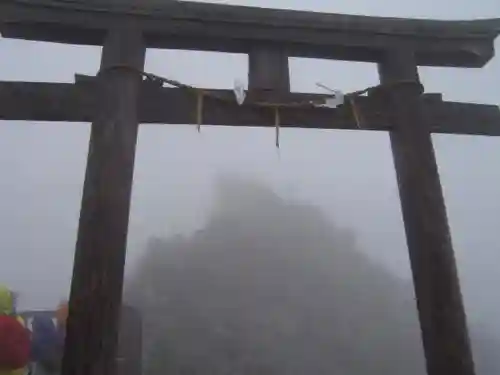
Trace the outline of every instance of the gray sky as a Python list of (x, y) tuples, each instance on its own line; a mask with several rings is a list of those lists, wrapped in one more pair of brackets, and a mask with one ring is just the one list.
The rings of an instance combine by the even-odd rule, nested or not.
[[(340, 225), (356, 229), (362, 250), (406, 279), (410, 273), (388, 136), (380, 133), (301, 130), (282, 130), (280, 153), (275, 149), (273, 129), (203, 128), (199, 135), (194, 126), (150, 125), (141, 127), (137, 156), (129, 238), (129, 261), (139, 254), (148, 236), (181, 232), (188, 233), (202, 224), (210, 204), (211, 183), (218, 172), (231, 171), (258, 178), (270, 184), (283, 194), (321, 206)], [(0, 182), (0, 282), (7, 282), (22, 294), (22, 305), (37, 308), (50, 308), (68, 293), (90, 126), (83, 124), (2, 123), (0, 129), (0, 167), (4, 176)], [(500, 140), (486, 137), (434, 136), (435, 143), (468, 311), (471, 319), (484, 319), (496, 326), (500, 334), (500, 301), (496, 293), (490, 291), (500, 280), (496, 272), (500, 259), (500, 241), (495, 230), (500, 211)], [(500, 17), (500, 2), (496, 0), (420, 0), (353, 0), (346, 2), (327, 0), (235, 0), (213, 2), (369, 15), (461, 19)], [(11, 80), (72, 82), (74, 73), (96, 74), (99, 64), (100, 48), (59, 45), (2, 39), (0, 43), (0, 80)], [(244, 55), (149, 50), (147, 57), (147, 71), (203, 87), (231, 88), (235, 79), (246, 80), (247, 63)], [(427, 91), (444, 93), (445, 99), (500, 104), (500, 58), (495, 58), (486, 68), (478, 70), (424, 68), (420, 71)], [(291, 59), (292, 90), (317, 92), (316, 81), (347, 92), (375, 85), (378, 81), (375, 65), (302, 59)]]

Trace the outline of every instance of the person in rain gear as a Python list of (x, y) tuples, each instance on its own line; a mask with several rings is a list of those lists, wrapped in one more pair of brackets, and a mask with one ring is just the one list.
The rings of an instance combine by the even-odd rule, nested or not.
[(65, 331), (67, 318), (68, 316), (68, 301), (64, 301), (59, 304), (59, 305), (56, 311), (56, 317), (57, 325), (62, 335)]
[(67, 303), (63, 302), (57, 307), (55, 320), (48, 315), (34, 317), (32, 326), (33, 334), (31, 352), (33, 361), (31, 375), (57, 375), (60, 371), (64, 349), (65, 331), (67, 312)]
[(28, 370), (29, 357), (30, 337), (23, 318), (16, 314), (16, 298), (13, 292), (6, 286), (0, 284), (0, 317), (1, 321), (0, 326), (0, 347), (3, 345), (9, 345), (5, 348), (1, 349), (5, 357), (14, 354), (16, 358), (16, 362), (20, 361), (25, 365), (12, 369), (0, 368), (0, 375), (25, 375)]

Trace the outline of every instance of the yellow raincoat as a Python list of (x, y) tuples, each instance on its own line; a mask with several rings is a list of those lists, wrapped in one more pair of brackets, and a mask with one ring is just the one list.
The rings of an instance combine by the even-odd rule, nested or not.
[[(0, 285), (0, 315), (9, 315), (14, 313), (14, 298), (13, 294), (7, 287)], [(0, 375), (24, 375), (28, 372), (26, 368), (22, 368), (17, 370), (9, 371), (0, 371)], [(21, 317), (17, 317), (21, 324), (25, 325), (24, 321)]]

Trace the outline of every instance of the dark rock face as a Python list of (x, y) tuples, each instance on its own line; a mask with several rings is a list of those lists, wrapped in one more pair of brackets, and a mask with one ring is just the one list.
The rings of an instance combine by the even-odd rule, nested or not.
[(284, 201), (266, 188), (246, 181), (229, 179), (220, 181), (213, 212), (204, 228), (188, 238), (152, 239), (126, 290), (126, 298), (140, 308), (144, 317), (145, 343), (145, 374), (198, 374), (323, 375), (337, 374), (348, 375), (374, 374), (395, 375), (423, 375), (425, 371), (417, 318), (411, 285), (394, 277), (357, 250), (354, 233), (339, 228), (330, 222), (314, 207)]

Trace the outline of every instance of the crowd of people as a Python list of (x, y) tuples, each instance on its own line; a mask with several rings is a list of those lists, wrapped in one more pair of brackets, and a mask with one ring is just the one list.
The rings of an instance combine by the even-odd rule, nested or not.
[(64, 347), (65, 328), (68, 311), (68, 307), (66, 302), (61, 303), (56, 310), (55, 319), (48, 315), (38, 315), (34, 316), (28, 328), (26, 320), (18, 313), (16, 306), (16, 295), (6, 286), (0, 285), (0, 375), (59, 375)]

